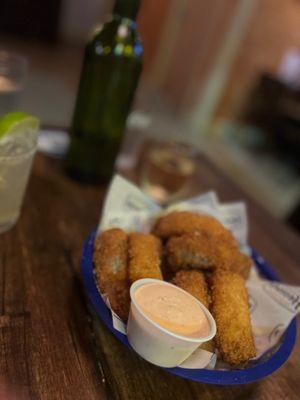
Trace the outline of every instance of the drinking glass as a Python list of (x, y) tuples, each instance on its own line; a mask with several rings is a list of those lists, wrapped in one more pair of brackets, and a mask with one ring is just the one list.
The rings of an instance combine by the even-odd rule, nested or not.
[(37, 132), (23, 132), (23, 133), (14, 137), (10, 137), (5, 141), (1, 140), (0, 151), (0, 233), (6, 231), (15, 224), (19, 216), (23, 198), (30, 172), (33, 159), (37, 145)]
[(178, 200), (178, 198), (187, 196), (189, 185), (196, 170), (196, 160), (195, 158), (197, 153), (192, 146), (175, 141), (151, 141), (146, 147), (145, 153), (142, 158), (140, 173), (140, 186), (146, 193), (162, 204), (165, 204), (171, 201)]

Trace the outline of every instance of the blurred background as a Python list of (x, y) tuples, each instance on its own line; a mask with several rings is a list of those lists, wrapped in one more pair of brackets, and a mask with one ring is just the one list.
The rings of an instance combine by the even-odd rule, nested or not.
[[(144, 47), (144, 68), (129, 121), (122, 154), (117, 161), (124, 168), (135, 165), (143, 141), (148, 137), (178, 138), (203, 152), (229, 176), (275, 216), (299, 230), (300, 176), (300, 0), (143, 0), (138, 17), (138, 24)], [(28, 59), (28, 73), (20, 101), (20, 108), (40, 117), (44, 126), (67, 130), (71, 122), (85, 44), (95, 27), (105, 21), (112, 8), (113, 0), (43, 0), (43, 4), (34, 0), (2, 0), (0, 19), (0, 50), (14, 51)]]

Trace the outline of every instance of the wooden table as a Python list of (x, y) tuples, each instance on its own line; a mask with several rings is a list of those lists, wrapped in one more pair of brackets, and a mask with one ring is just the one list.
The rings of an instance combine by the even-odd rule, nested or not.
[[(21, 218), (17, 225), (10, 231), (0, 236), (0, 399), (92, 400), (97, 399), (159, 400), (252, 399), (299, 399), (300, 387), (300, 346), (299, 339), (291, 357), (281, 369), (261, 382), (242, 386), (220, 387), (190, 382), (171, 375), (147, 363), (127, 348), (123, 347), (97, 318), (86, 303), (79, 274), (79, 263), (83, 242), (90, 230), (97, 224), (106, 187), (82, 186), (63, 175), (59, 162), (37, 155)], [(198, 181), (199, 192), (215, 188), (223, 202), (245, 198), (249, 207), (250, 223), (250, 242), (277, 270), (282, 278), (289, 283), (300, 284), (299, 261), (300, 239), (257, 205), (203, 157), (200, 166)], [(14, 397), (2, 393), (5, 387), (18, 394)]]

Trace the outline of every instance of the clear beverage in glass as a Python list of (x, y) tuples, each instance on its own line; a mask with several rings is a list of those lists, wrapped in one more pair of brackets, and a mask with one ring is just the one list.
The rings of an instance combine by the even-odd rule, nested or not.
[(15, 224), (18, 219), (26, 187), (30, 173), (31, 167), (37, 144), (37, 134), (29, 133), (23, 133), (12, 138), (9, 137), (5, 140), (0, 142), (0, 233), (6, 231)]
[(189, 184), (196, 171), (196, 162), (195, 158), (196, 152), (192, 147), (186, 144), (173, 141), (150, 141), (144, 154), (140, 172), (140, 186), (146, 193), (162, 204), (165, 204), (187, 195)]

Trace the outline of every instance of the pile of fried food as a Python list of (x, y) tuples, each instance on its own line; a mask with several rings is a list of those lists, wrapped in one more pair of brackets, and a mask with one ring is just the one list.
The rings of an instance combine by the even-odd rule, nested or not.
[(251, 259), (240, 251), (237, 243), (231, 232), (224, 227), (220, 222), (211, 216), (184, 211), (175, 211), (161, 217), (156, 222), (150, 234), (136, 232), (126, 233), (121, 229), (115, 228), (104, 231), (96, 238), (94, 253), (94, 264), (97, 283), (100, 291), (107, 294), (113, 310), (126, 322), (128, 317), (130, 303), (129, 288), (134, 281), (143, 278), (165, 279), (180, 287), (190, 293), (205, 305), (211, 312), (216, 321), (217, 329), (217, 334), (211, 346), (216, 346), (222, 359), (232, 365), (241, 365), (256, 355), (253, 338), (249, 311), (248, 296), (245, 283), (251, 268)]

